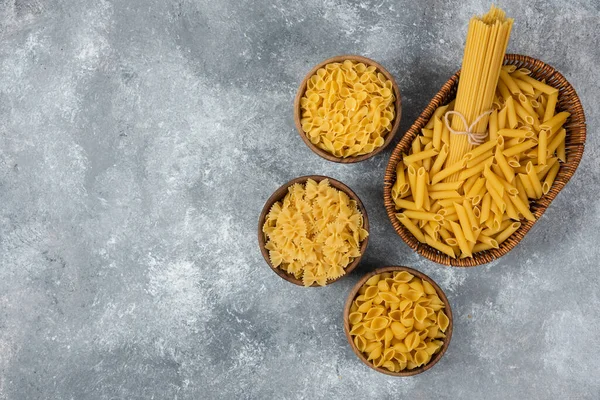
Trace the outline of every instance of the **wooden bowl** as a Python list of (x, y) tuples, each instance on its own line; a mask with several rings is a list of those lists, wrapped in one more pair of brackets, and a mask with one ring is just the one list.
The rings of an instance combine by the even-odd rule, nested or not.
[[(267, 263), (275, 273), (285, 280), (300, 286), (304, 286), (302, 280), (295, 278), (295, 276), (273, 266), (270, 260), (268, 251), (265, 247), (265, 236), (262, 230), (267, 215), (274, 203), (282, 200), (288, 192), (288, 188), (297, 183), (304, 184), (308, 179), (312, 179), (318, 183), (322, 180), (328, 179), (331, 186), (343, 192), (348, 195), (350, 199), (355, 200), (363, 218), (363, 228), (369, 233), (369, 223), (366, 209), (357, 195), (347, 186), (341, 182), (330, 177), (317, 175), (309, 175), (296, 178), (283, 185), (272, 194), (265, 204), (260, 215), (258, 223), (258, 241), (261, 252), (264, 258)], [(328, 285), (350, 274), (359, 263), (367, 248), (369, 237), (368, 235), (361, 243), (360, 250), (361, 255), (353, 260), (345, 269), (346, 273), (338, 278), (326, 281)], [(320, 287), (315, 282), (311, 287)]]
[(460, 71), (456, 73), (446, 82), (396, 146), (391, 156), (387, 166), (384, 178), (384, 204), (389, 218), (395, 230), (409, 247), (423, 256), (439, 264), (462, 267), (472, 267), (490, 262), (504, 255), (514, 248), (522, 239), (544, 212), (557, 195), (564, 187), (573, 175), (579, 164), (583, 154), (586, 138), (586, 125), (584, 112), (580, 101), (575, 90), (563, 75), (547, 64), (539, 60), (526, 56), (515, 54), (506, 54), (503, 65), (514, 65), (518, 68), (528, 68), (531, 72), (531, 76), (539, 80), (546, 79), (546, 84), (559, 89), (557, 111), (567, 111), (571, 113), (565, 124), (566, 134), (566, 153), (567, 161), (561, 164), (558, 174), (549, 192), (539, 199), (531, 203), (531, 210), (535, 217), (536, 221), (522, 220), (520, 228), (501, 244), (499, 248), (476, 253), (472, 257), (460, 259), (454, 259), (425, 244), (418, 241), (395, 217), (395, 204), (391, 195), (391, 190), (396, 180), (396, 166), (402, 158), (402, 153), (408, 153), (413, 140), (420, 134), (421, 130), (428, 122), (437, 107), (449, 103), (456, 95)]
[[(449, 345), (452, 336), (453, 328), (453, 317), (451, 307), (445, 294), (437, 284), (428, 276), (418, 271), (411, 268), (400, 266), (388, 266), (374, 270), (363, 277), (353, 288), (347, 298), (344, 309), (344, 329), (346, 337), (353, 351), (363, 363), (375, 370), (382, 373), (393, 376), (411, 376), (419, 374), (430, 369), (439, 361), (446, 351)], [(392, 372), (384, 368), (374, 366), (356, 346), (350, 334), (349, 318), (350, 310), (352, 303), (357, 296), (360, 289), (365, 283), (369, 279), (373, 276), (387, 272), (399, 272), (405, 271), (410, 273), (417, 277), (430, 283), (436, 291), (440, 299), (444, 302), (445, 306), (444, 310), (449, 320), (449, 324), (445, 333), (447, 337), (443, 339), (443, 344), (439, 352), (432, 357), (430, 361), (426, 365), (410, 370), (406, 370), (398, 372)]]
[[(330, 58), (316, 65), (305, 77), (301, 83), (294, 101), (294, 119), (297, 130), (300, 136), (307, 146), (314, 152), (320, 156), (330, 161), (341, 163), (354, 163), (362, 161), (374, 156), (386, 148), (391, 142), (397, 133), (400, 123), (402, 107), (400, 90), (395, 80), (389, 72), (378, 63), (370, 59), (356, 55), (342, 55)], [(336, 62), (342, 62), (346, 60), (350, 60), (356, 62), (361, 62), (369, 66), (375, 66), (378, 71), (385, 75), (387, 79), (391, 81), (395, 97), (395, 116), (392, 122), (392, 130), (387, 134), (383, 145), (370, 153), (353, 157), (337, 157), (322, 149), (313, 144), (302, 129), (301, 121), (301, 112), (300, 99), (304, 96), (307, 86), (307, 82), (319, 69), (328, 64)]]

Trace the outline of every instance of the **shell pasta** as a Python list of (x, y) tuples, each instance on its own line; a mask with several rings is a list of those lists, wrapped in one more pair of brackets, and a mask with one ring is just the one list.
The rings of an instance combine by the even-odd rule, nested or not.
[(396, 115), (393, 83), (373, 66), (347, 60), (342, 63), (330, 63), (319, 69), (307, 82), (306, 92), (300, 100), (302, 129), (312, 143), (321, 149), (337, 157), (350, 157), (370, 153), (384, 144), (386, 135), (390, 132)]
[(376, 367), (381, 367), (393, 372), (415, 369), (429, 363), (433, 356), (441, 350), (450, 322), (444, 310), (446, 306), (430, 283), (417, 277), (406, 271), (377, 274), (368, 279), (359, 290), (357, 297), (353, 300), (348, 317), (350, 335), (357, 349)]

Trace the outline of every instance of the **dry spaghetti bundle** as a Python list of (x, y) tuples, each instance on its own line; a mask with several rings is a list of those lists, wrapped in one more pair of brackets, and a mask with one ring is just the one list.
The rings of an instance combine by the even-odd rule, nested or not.
[[(504, 11), (492, 5), (490, 11), (482, 17), (473, 17), (469, 24), (460, 78), (454, 110), (454, 114), (449, 128), (451, 133), (449, 151), (446, 165), (450, 166), (461, 160), (466, 153), (471, 150), (474, 144), (480, 144), (485, 140), (488, 115), (492, 107), (493, 100), (513, 22), (512, 18), (506, 18)], [(458, 172), (446, 179), (452, 183), (458, 180)]]

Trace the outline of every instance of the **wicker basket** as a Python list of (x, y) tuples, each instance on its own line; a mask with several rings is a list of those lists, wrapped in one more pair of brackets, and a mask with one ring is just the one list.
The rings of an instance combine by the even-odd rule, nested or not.
[[(447, 81), (410, 128), (403, 137), (394, 150), (386, 169), (384, 180), (384, 206), (395, 230), (410, 247), (425, 257), (437, 263), (448, 265), (464, 267), (476, 266), (490, 262), (512, 250), (531, 228), (535, 221), (521, 221), (521, 227), (496, 249), (475, 253), (472, 258), (454, 259), (425, 244), (418, 241), (395, 217), (395, 204), (391, 196), (391, 190), (396, 179), (395, 172), (397, 163), (401, 160), (402, 153), (408, 153), (412, 142), (419, 135), (421, 130), (428, 122), (437, 107), (449, 103), (456, 95), (460, 70)], [(564, 77), (552, 67), (539, 60), (526, 56), (514, 54), (507, 54), (504, 60), (504, 65), (515, 65), (519, 68), (526, 68), (532, 71), (532, 77), (539, 79), (546, 79), (546, 83), (560, 90), (557, 106), (557, 111), (569, 111), (571, 115), (565, 124), (566, 134), (566, 150), (567, 162), (562, 163), (554, 184), (548, 193), (538, 200), (531, 203), (531, 209), (537, 221), (555, 197), (563, 188), (575, 172), (579, 164), (583, 154), (586, 137), (586, 128), (584, 112), (580, 101), (575, 90)]]

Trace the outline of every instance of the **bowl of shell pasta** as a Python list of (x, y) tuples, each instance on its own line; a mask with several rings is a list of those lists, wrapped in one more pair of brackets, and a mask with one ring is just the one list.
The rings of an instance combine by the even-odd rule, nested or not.
[(394, 376), (412, 376), (426, 371), (438, 362), (446, 351), (452, 336), (453, 326), (452, 312), (447, 297), (437, 284), (425, 274), (407, 267), (397, 266), (390, 266), (374, 270), (365, 276), (354, 286), (347, 299), (344, 310), (344, 328), (347, 339), (354, 352), (364, 364), (379, 372)]
[(398, 130), (402, 111), (400, 90), (393, 77), (383, 66), (368, 58), (354, 55), (343, 55), (330, 58), (316, 65), (304, 78), (298, 90), (294, 104), (294, 119), (300, 137), (311, 150), (327, 160), (342, 163), (352, 163), (362, 161), (377, 154), (390, 144)]

